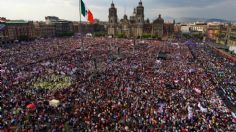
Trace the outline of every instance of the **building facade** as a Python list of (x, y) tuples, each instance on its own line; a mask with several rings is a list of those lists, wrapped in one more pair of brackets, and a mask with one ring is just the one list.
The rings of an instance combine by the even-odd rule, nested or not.
[(35, 38), (34, 32), (34, 28), (33, 23), (32, 21), (16, 20), (10, 20), (12, 21), (8, 21), (5, 23), (7, 28), (6, 29), (6, 37), (8, 41), (21, 40), (30, 40)]
[(172, 22), (174, 23), (164, 23), (163, 32), (164, 36), (170, 36), (174, 34), (175, 30), (175, 26), (173, 25), (175, 25), (175, 21)]
[(196, 22), (198, 23), (190, 24), (190, 31), (193, 32), (198, 32), (202, 34), (205, 34), (207, 31), (207, 23), (201, 22), (203, 23), (200, 22)]
[(227, 23), (209, 23), (208, 26), (208, 38), (212, 39), (213, 40), (217, 43), (225, 45), (234, 46), (236, 45), (236, 25), (234, 25), (230, 23), (226, 24)]
[(118, 23), (117, 8), (115, 8), (115, 6), (113, 2), (112, 2), (111, 6), (109, 10), (109, 18), (108, 22), (109, 20), (108, 25), (108, 35), (110, 35), (115, 36), (118, 32), (118, 27), (119, 27)]
[(228, 28), (227, 28), (226, 43), (228, 45), (232, 45), (236, 46), (236, 25), (229, 24)]
[[(121, 34), (126, 37), (131, 38), (138, 38), (148, 34), (154, 36), (162, 37), (164, 34), (164, 19), (161, 18), (161, 15), (159, 15), (159, 17), (151, 23), (150, 23), (149, 19), (145, 20), (144, 9), (144, 7), (142, 1), (140, 0), (137, 7), (135, 8), (134, 9), (133, 13), (128, 20), (128, 16), (125, 14), (123, 18), (119, 21), (118, 18), (117, 13), (117, 9), (114, 4), (113, 1), (110, 8), (109, 9), (109, 13), (108, 18), (109, 18), (108, 22), (108, 26), (107, 29), (108, 35), (115, 36), (119, 36), (117, 35)], [(165, 28), (168, 30), (169, 30), (169, 28)]]
[(35, 22), (31, 21), (17, 20), (9, 20), (5, 18), (1, 17), (0, 18), (0, 43), (13, 43), (17, 40), (21, 41), (25, 41), (32, 40), (38, 38), (46, 38), (55, 37), (68, 36), (72, 36), (74, 33), (79, 31), (79, 23), (60, 19), (58, 17), (54, 16), (47, 16), (46, 18), (45, 16), (45, 21)]
[(34, 30), (36, 38), (46, 38), (55, 37), (56, 35), (55, 25), (50, 23), (46, 24), (46, 22), (35, 22), (34, 25)]
[(65, 20), (59, 19), (58, 17), (54, 16), (46, 16), (45, 19), (46, 24), (45, 28), (48, 30), (46, 30), (47, 34), (49, 32), (51, 36), (51, 32), (52, 33), (54, 32), (52, 31), (55, 27), (55, 35), (58, 36), (66, 36), (72, 34), (73, 34), (74, 30), (72, 29), (74, 29), (73, 22)]
[(73, 33), (73, 23), (70, 21), (62, 20), (58, 20), (60, 21), (54, 22), (55, 28), (56, 37), (57, 36), (63, 36), (63, 34)]
[(161, 15), (159, 15), (159, 16), (155, 21), (154, 19), (153, 26), (152, 34), (156, 36), (161, 37), (163, 36), (164, 26), (164, 19), (161, 18)]
[(207, 28), (207, 35), (209, 39), (213, 40), (218, 41), (220, 33), (221, 29), (222, 31), (223, 24), (219, 23), (208, 23)]
[(0, 24), (0, 44), (6, 43), (5, 42), (6, 38), (5, 37), (5, 32), (6, 28), (5, 24)]

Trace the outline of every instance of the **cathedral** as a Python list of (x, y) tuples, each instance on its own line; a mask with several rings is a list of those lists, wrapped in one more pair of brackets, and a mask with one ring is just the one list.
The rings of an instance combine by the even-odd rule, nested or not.
[(145, 20), (144, 17), (144, 7), (141, 0), (140, 1), (137, 6), (134, 10), (132, 15), (131, 15), (129, 19), (128, 20), (128, 16), (125, 14), (123, 18), (119, 21), (118, 19), (117, 12), (117, 8), (116, 8), (114, 3), (112, 2), (110, 9), (109, 7), (109, 12), (108, 31), (108, 35), (115, 36), (122, 34), (126, 37), (128, 38), (132, 38), (136, 37), (137, 38), (141, 37), (146, 34), (152, 35), (153, 36), (157, 36), (160, 38), (162, 38), (164, 33), (164, 18), (163, 20), (160, 14), (159, 17), (151, 23), (150, 23), (149, 19)]

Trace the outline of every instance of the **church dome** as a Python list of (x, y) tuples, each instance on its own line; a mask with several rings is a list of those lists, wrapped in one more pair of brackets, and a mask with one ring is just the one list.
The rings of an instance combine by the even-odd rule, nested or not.
[(160, 14), (159, 13), (159, 17), (155, 20), (154, 21), (153, 23), (164, 23), (164, 19), (162, 18)]

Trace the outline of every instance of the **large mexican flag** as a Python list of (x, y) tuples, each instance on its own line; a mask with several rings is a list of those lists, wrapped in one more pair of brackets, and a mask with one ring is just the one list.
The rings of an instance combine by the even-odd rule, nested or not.
[(81, 14), (85, 17), (86, 17), (89, 23), (93, 23), (94, 22), (94, 18), (92, 12), (87, 8), (86, 7), (83, 1), (84, 0), (80, 0), (80, 4), (81, 8), (80, 6), (81, 12)]

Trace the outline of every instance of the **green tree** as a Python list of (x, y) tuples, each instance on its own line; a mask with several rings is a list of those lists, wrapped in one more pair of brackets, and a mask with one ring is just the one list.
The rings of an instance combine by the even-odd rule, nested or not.
[(116, 36), (119, 38), (126, 38), (125, 34), (124, 33), (120, 33)]
[(95, 32), (94, 35), (96, 37), (102, 37), (106, 36), (106, 33), (104, 32)]
[(141, 37), (145, 39), (152, 38), (152, 35), (150, 34), (145, 34)]
[(18, 40), (21, 41), (28, 41), (29, 39), (29, 37), (25, 35), (22, 35), (18, 37)]
[(58, 32), (57, 37), (69, 37), (74, 35), (74, 32), (64, 32), (63, 33), (59, 33)]

